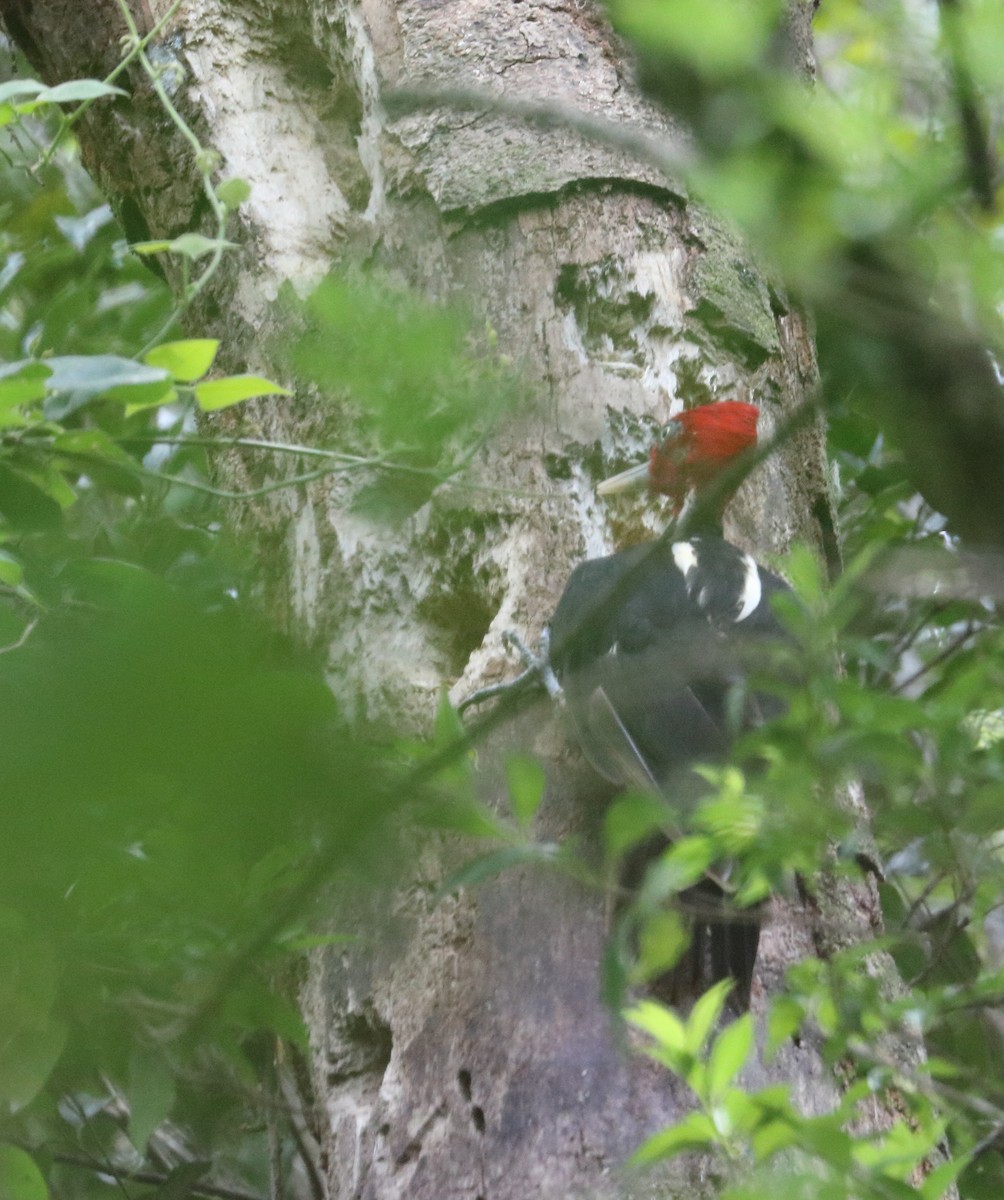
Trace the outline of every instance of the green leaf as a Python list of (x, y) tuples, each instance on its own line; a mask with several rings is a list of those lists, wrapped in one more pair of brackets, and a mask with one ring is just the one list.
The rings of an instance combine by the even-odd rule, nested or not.
[(474, 886), (506, 870), (523, 865), (550, 864), (555, 860), (557, 848), (551, 843), (530, 843), (526, 845), (504, 848), (476, 858), (454, 873), (443, 884), (437, 893), (440, 898), (461, 888)]
[(537, 760), (529, 756), (513, 755), (508, 758), (505, 765), (506, 778), (510, 799), (514, 813), (521, 826), (530, 826), (544, 796), (545, 782), (544, 771)]
[(701, 1053), (710, 1036), (713, 1028), (720, 1016), (732, 985), (731, 980), (723, 979), (706, 991), (695, 1003), (686, 1024), (686, 1047), (695, 1057)]
[(791, 1037), (799, 1030), (804, 1016), (803, 1006), (791, 997), (783, 995), (776, 998), (772, 1002), (768, 1019), (767, 1054), (773, 1054)]
[[(67, 81), (52, 87), (46, 87), (33, 80), (12, 81), (19, 86), (4, 85), (3, 94), (0, 98), (0, 125), (6, 125), (17, 115), (30, 115), (46, 104), (74, 103), (92, 100), (111, 95), (128, 95), (123, 90), (101, 81), (88, 79), (84, 80)], [(32, 96), (28, 99), (13, 102), (17, 95)]]
[(751, 1014), (746, 1013), (726, 1028), (715, 1040), (708, 1059), (706, 1081), (709, 1096), (714, 1097), (725, 1090), (745, 1064), (753, 1044), (753, 1028)]
[(22, 531), (49, 530), (57, 528), (62, 521), (62, 509), (58, 501), (43, 487), (20, 471), (11, 468), (0, 461), (0, 514), (5, 522), (15, 530)]
[(30, 1026), (5, 1020), (6, 1038), (0, 1050), (0, 1108), (14, 1114), (29, 1105), (45, 1084), (62, 1054), (68, 1034), (68, 1027), (59, 1018), (42, 1016)]
[(624, 1015), (629, 1022), (645, 1032), (654, 1040), (655, 1046), (648, 1048), (649, 1054), (678, 1074), (686, 1078), (694, 1064), (694, 1057), (688, 1050), (685, 1026), (675, 1012), (663, 1005), (651, 1000), (645, 1000), (627, 1010)]
[(157, 240), (133, 243), (131, 247), (134, 252), (141, 255), (150, 255), (167, 252), (178, 254), (194, 261), (220, 249), (236, 248), (236, 243), (221, 239), (212, 239), (200, 234), (187, 233), (170, 240)]
[(450, 701), (447, 693), (443, 691), (437, 704), (434, 726), (433, 746), (437, 749), (444, 749), (459, 741), (467, 736), (462, 718)]
[(678, 911), (674, 909), (661, 909), (646, 917), (641, 925), (637, 966), (637, 972), (643, 980), (653, 979), (676, 965), (691, 942), (690, 933)]
[(471, 837), (501, 840), (507, 833), (506, 827), (484, 806), (467, 797), (445, 796), (422, 804), (416, 813), (416, 820), (425, 826), (443, 832), (459, 833)]
[(141, 1046), (136, 1046), (130, 1056), (127, 1095), (129, 1106), (129, 1134), (135, 1148), (144, 1154), (148, 1139), (154, 1131), (168, 1116), (174, 1102), (175, 1088), (173, 1076), (162, 1055), (154, 1053)]
[(6, 364), (0, 368), (0, 411), (24, 405), (30, 405), (43, 400), (46, 392), (46, 383), (52, 371), (46, 363), (27, 360), (18, 363)]
[(46, 403), (45, 411), (50, 420), (60, 420), (96, 396), (105, 395), (121, 401), (135, 403), (151, 401), (154, 396), (165, 396), (174, 389), (167, 371), (119, 356), (109, 355), (66, 355), (44, 360), (51, 372), (46, 389), (57, 396)]
[(267, 395), (292, 395), (291, 391), (267, 379), (250, 375), (240, 375), (197, 383), (194, 389), (197, 402), (203, 411), (215, 411), (255, 397)]
[(82, 429), (71, 429), (57, 434), (53, 440), (53, 446), (60, 455), (71, 456), (85, 456), (104, 459), (123, 467), (134, 467), (135, 463), (129, 454), (101, 429), (93, 427)]
[(645, 46), (653, 45), (660, 51), (688, 60), (710, 76), (737, 72), (754, 60), (765, 41), (776, 28), (771, 4), (734, 5), (728, 0), (701, 0), (700, 4), (665, 3), (660, 0), (616, 0), (611, 9), (618, 26)]
[(247, 978), (230, 992), (225, 1002), (223, 1014), (225, 1019), (243, 1033), (252, 1033), (264, 1030), (274, 1033), (298, 1047), (305, 1047), (307, 1036), (302, 1016), (294, 1003), (261, 981), (253, 978)]
[(112, 95), (127, 96), (127, 92), (120, 88), (95, 79), (85, 79), (64, 82), (52, 87), (43, 88), (37, 95), (36, 100), (51, 103), (81, 102)]
[(23, 1150), (18, 1147), (9, 1145), (0, 1145), (0, 1200), (48, 1200), (49, 1193), (45, 1180), (33, 1159)]
[(23, 96), (35, 96), (46, 90), (46, 86), (37, 80), (29, 79), (14, 79), (0, 85), (0, 103), (5, 103)]
[(785, 1117), (772, 1117), (761, 1121), (751, 1135), (750, 1142), (756, 1163), (763, 1162), (778, 1153), (798, 1144), (799, 1138), (797, 1122)]
[(144, 362), (153, 367), (165, 370), (177, 381), (187, 383), (200, 379), (211, 367), (219, 347), (219, 341), (215, 339), (190, 339), (179, 341), (163, 343), (155, 347), (144, 356)]
[(9, 587), (16, 587), (21, 584), (23, 577), (23, 566), (21, 562), (7, 551), (0, 549), (0, 583)]
[(969, 1164), (970, 1160), (963, 1153), (957, 1153), (951, 1160), (942, 1163), (926, 1176), (916, 1189), (919, 1195), (924, 1200), (941, 1200), (947, 1194), (962, 1172)]
[(282, 948), (296, 954), (301, 954), (314, 949), (358, 943), (359, 934), (338, 933), (316, 934), (308, 934), (296, 932), (281, 936), (280, 943)]
[(216, 189), (216, 194), (219, 200), (231, 210), (235, 209), (250, 198), (251, 192), (251, 186), (245, 179), (238, 177), (233, 177), (220, 183)]
[(800, 1144), (840, 1172), (848, 1172), (852, 1165), (853, 1140), (840, 1126), (839, 1120), (824, 1115), (824, 1117), (803, 1119), (798, 1124), (798, 1136)]
[(701, 1112), (692, 1112), (677, 1124), (652, 1136), (634, 1153), (629, 1161), (633, 1166), (642, 1166), (669, 1159), (680, 1154), (714, 1145), (717, 1141), (716, 1131), (709, 1117)]
[(664, 799), (649, 792), (629, 792), (613, 801), (605, 815), (605, 841), (608, 855), (617, 859), (629, 849), (643, 841), (652, 834), (665, 829), (672, 819), (672, 814)]

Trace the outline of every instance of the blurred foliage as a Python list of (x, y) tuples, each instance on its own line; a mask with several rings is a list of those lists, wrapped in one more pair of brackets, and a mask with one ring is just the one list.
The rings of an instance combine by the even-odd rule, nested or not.
[[(305, 1061), (305, 1032), (293, 999), (303, 949), (345, 939), (330, 930), (332, 905), (319, 902), (346, 871), (379, 878), (396, 851), (389, 821), (405, 803), (416, 809), (435, 777), (438, 801), (469, 786), (467, 771), (446, 769), (462, 750), (376, 745), (341, 719), (320, 669), (267, 627), (256, 610), (259, 582), (248, 556), (222, 532), (221, 491), (213, 483), (195, 415), (287, 389), (252, 375), (219, 375), (213, 338), (176, 339), (177, 303), (125, 243), (109, 209), (86, 177), (39, 84), (18, 80), (0, 91), (0, 304), (0, 721), (5, 725), (0, 865), (0, 1196), (22, 1199), (106, 1194), (112, 1175), (127, 1193), (179, 1197), (222, 1186), (237, 1195), (268, 1192), (270, 1170), (292, 1171), (293, 1125), (304, 1164), (307, 1116), (287, 1096)], [(447, 475), (435, 448), (457, 429), (450, 407), (469, 394), (455, 389), (427, 427), (415, 404), (404, 437), (425, 436), (421, 478)], [(182, 260), (183, 308), (215, 269), (188, 280), (188, 266), (226, 247), (194, 235), (132, 249)], [(462, 371), (460, 321), (412, 306), (395, 340), (421, 319), (426, 355), (445, 361), (434, 330), (446, 329), (449, 361)], [(309, 477), (360, 466), (360, 457), (315, 447), (274, 446), (249, 440), (254, 453), (317, 457)], [(90, 101), (114, 90), (85, 81), (60, 89), (56, 101)], [(247, 194), (231, 179), (217, 188), (220, 216)], [(367, 403), (364, 381), (375, 363), (361, 359), (347, 384)], [(388, 459), (374, 456), (364, 464), (376, 478)], [(303, 476), (285, 475), (265, 489), (295, 485)], [(383, 314), (397, 320), (398, 296)]]
[(501, 419), (516, 410), (522, 399), (517, 375), (506, 356), (500, 354), (492, 328), (475, 334), (459, 307), (433, 306), (426, 300), (384, 280), (331, 274), (301, 303), (286, 286), (282, 299), (286, 319), (281, 343), (273, 347), (274, 358), (288, 362), (296, 376), (319, 386), (325, 398), (344, 397), (351, 403), (353, 438), (370, 456), (363, 464), (382, 467), (355, 495), (354, 508), (382, 520), (401, 520), (421, 506), (439, 484), (461, 472), (492, 435)]
[[(692, 191), (739, 227), (772, 273), (778, 307), (805, 305), (814, 312), (839, 490), (845, 574), (831, 587), (804, 552), (786, 564), (800, 600), (783, 606), (795, 650), (762, 681), (787, 701), (786, 715), (744, 740), (733, 763), (707, 773), (709, 792), (645, 889), (640, 965), (609, 959), (608, 994), (666, 968), (683, 939), (667, 903), (720, 857), (738, 860), (737, 901), (749, 904), (826, 870), (856, 876), (859, 858), (883, 860), (886, 937), (797, 965), (769, 1008), (768, 1052), (800, 1033), (817, 1039), (848, 1085), (833, 1113), (806, 1119), (783, 1086), (751, 1094), (741, 1086), (754, 1035), (747, 1018), (723, 1025), (726, 995), (713, 989), (685, 1017), (646, 1001), (630, 1011), (659, 1061), (689, 1082), (695, 1113), (639, 1150), (639, 1163), (713, 1147), (732, 1174), (731, 1196), (939, 1197), (957, 1173), (966, 1200), (1003, 1193), (1004, 1084), (986, 1069), (1002, 1052), (1001, 704), (1000, 560), (982, 549), (1004, 542), (1004, 413), (995, 363), (1002, 289), (997, 170), (1004, 14), (991, 0), (932, 5), (826, 0), (816, 26), (824, 66), (810, 98), (784, 52), (781, 2), (613, 0), (610, 13), (638, 50), (641, 83), (693, 131)], [(285, 389), (252, 376), (215, 377), (212, 339), (179, 340), (176, 320), (226, 254), (225, 220), (247, 195), (240, 179), (212, 185), (212, 156), (200, 159), (216, 230), (134, 248), (181, 264), (178, 303), (129, 250), (66, 140), (53, 153), (42, 92), (20, 86), (0, 94), (0, 714), (5, 730), (0, 890), (0, 1195), (90, 1197), (107, 1190), (97, 1171), (126, 1173), (129, 1190), (180, 1197), (211, 1178), (265, 1191), (269, 1140), (250, 1115), (274, 1110), (280, 1058), (294, 1062), (304, 1034), (281, 978), (296, 972), (288, 950), (328, 938), (313, 902), (340, 868), (374, 865), (389, 815), (437, 781), (426, 821), (491, 841), (492, 851), (445, 886), (469, 886), (520, 861), (589, 874), (570, 848), (534, 842), (533, 821), (544, 794), (540, 770), (522, 758), (509, 764), (511, 820), (472, 807), (463, 737), (444, 708), (432, 746), (372, 746), (344, 729), (327, 689), (253, 613), (254, 572), (219, 530), (218, 500), (192, 414)], [(382, 516), (403, 516), (470, 460), (515, 396), (490, 330), (473, 337), (456, 313), (432, 309), (383, 284), (329, 278), (303, 304), (284, 297), (294, 335), (279, 363), (351, 408), (351, 445), (253, 448), (319, 464), (270, 488), (341, 470), (366, 472), (355, 503)], [(617, 860), (665, 819), (660, 801), (633, 795), (609, 811), (609, 858)], [(902, 1117), (881, 1134), (858, 1133), (857, 1112), (891, 1093)], [(932, 1058), (909, 1069), (886, 1053), (889, 1036), (924, 1036)], [(860, 786), (874, 821), (869, 832), (839, 797)], [(946, 1136), (956, 1157), (920, 1182), (917, 1173)], [(902, 989), (881, 973), (884, 951), (900, 968)], [(62, 98), (103, 102), (89, 84)]]
[[(749, 903), (825, 873), (857, 877), (860, 861), (882, 863), (886, 936), (792, 968), (785, 992), (771, 1000), (769, 1051), (800, 1033), (817, 1039), (848, 1085), (834, 1113), (810, 1119), (798, 1114), (787, 1086), (751, 1094), (740, 1085), (751, 1042), (742, 1019), (718, 1031), (705, 1014), (722, 1000), (710, 992), (686, 1020), (649, 1002), (628, 1014), (650, 1037), (653, 1055), (690, 1084), (699, 1108), (680, 1125), (655, 1136), (638, 1154), (645, 1163), (697, 1148), (718, 1150), (733, 1180), (728, 1196), (941, 1197), (954, 1181), (969, 1200), (1001, 1195), (1004, 1085), (989, 1065), (1000, 1059), (1004, 994), (1004, 739), (1000, 738), (1004, 644), (997, 616), (1004, 589), (999, 547), (1004, 539), (1004, 400), (998, 371), (1004, 279), (999, 206), (1004, 9), (994, 3), (826, 2), (814, 22), (821, 71), (809, 97), (801, 63), (785, 52), (786, 6), (772, 0), (746, 5), (610, 0), (610, 15), (636, 48), (643, 87), (692, 129), (697, 155), (687, 180), (701, 200), (736, 223), (772, 274), (779, 305), (805, 305), (815, 320), (839, 506), (844, 572), (829, 586), (811, 556), (797, 551), (784, 566), (799, 596), (777, 601), (793, 639), (792, 655), (753, 683), (784, 698), (787, 713), (737, 745), (734, 765), (706, 772), (712, 791), (658, 866), (662, 900), (670, 900), (713, 861), (735, 859), (737, 900)], [(634, 845), (660, 826), (659, 808), (626, 796), (607, 815), (611, 849)], [(883, 1133), (861, 1133), (854, 1113), (876, 1096), (901, 1116)], [(931, 1059), (905, 1066), (890, 1047), (923, 1036)], [(863, 795), (872, 818), (867, 831), (850, 797)], [(891, 981), (884, 953), (894, 959), (904, 986)], [(674, 948), (677, 932), (659, 930), (654, 940)], [(938, 1147), (948, 1141), (954, 1159), (938, 1166)], [(654, 953), (650, 976), (666, 968)]]

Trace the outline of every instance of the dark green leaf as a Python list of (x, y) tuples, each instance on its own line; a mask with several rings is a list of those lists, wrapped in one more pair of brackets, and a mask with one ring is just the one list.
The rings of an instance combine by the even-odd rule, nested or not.
[(168, 1116), (174, 1101), (175, 1091), (173, 1075), (163, 1055), (141, 1046), (135, 1046), (130, 1057), (126, 1095), (129, 1105), (129, 1134), (133, 1144), (141, 1153), (145, 1153), (149, 1137)]
[(19, 531), (51, 530), (59, 526), (62, 519), (62, 508), (49, 492), (14, 468), (0, 461), (0, 516), (9, 528)]

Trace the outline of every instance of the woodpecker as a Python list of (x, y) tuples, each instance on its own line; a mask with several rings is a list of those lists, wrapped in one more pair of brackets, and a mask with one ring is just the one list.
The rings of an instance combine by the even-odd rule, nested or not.
[[(663, 538), (580, 564), (571, 575), (550, 623), (550, 663), (562, 686), (578, 740), (587, 759), (599, 773), (617, 785), (659, 790), (676, 810), (692, 806), (704, 785), (691, 769), (694, 764), (722, 761), (736, 735), (777, 713), (780, 702), (745, 690), (744, 681), (749, 662), (765, 652), (765, 643), (785, 636), (771, 606), (771, 598), (789, 585), (720, 535), (721, 514), (736, 489), (721, 488), (723, 471), (756, 443), (757, 407), (735, 400), (694, 408), (673, 419), (669, 436), (652, 450), (648, 462), (603, 482), (597, 490), (606, 496), (646, 480), (650, 491), (669, 496), (676, 519), (701, 489), (720, 489), (696, 531), (674, 541), (671, 529)], [(710, 983), (731, 976), (741, 1005), (748, 1003), (750, 982), (759, 940), (757, 913), (732, 910), (724, 875), (718, 872), (681, 896), (681, 908), (690, 914), (692, 943), (689, 962), (681, 965), (696, 978), (706, 977), (705, 956), (710, 960)], [(644, 848), (626, 866), (625, 886), (634, 886), (643, 863), (666, 845), (672, 835)]]

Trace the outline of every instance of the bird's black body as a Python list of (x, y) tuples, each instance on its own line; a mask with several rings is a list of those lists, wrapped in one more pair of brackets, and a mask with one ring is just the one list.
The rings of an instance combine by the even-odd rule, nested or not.
[[(784, 636), (769, 601), (788, 584), (718, 536), (700, 536), (678, 543), (663, 539), (581, 564), (573, 571), (551, 622), (551, 663), (563, 687), (583, 752), (600, 774), (620, 785), (657, 787), (679, 811), (700, 794), (700, 784), (689, 767), (724, 758), (735, 735), (777, 711), (778, 701), (745, 691), (744, 680), (752, 658), (765, 651), (765, 643)], [(727, 907), (724, 889), (709, 878), (686, 898), (700, 914), (693, 918), (695, 953), (703, 956), (703, 932), (708, 931), (713, 978), (733, 976), (742, 999), (746, 999), (759, 937), (758, 921), (747, 915), (730, 920), (722, 916)]]

